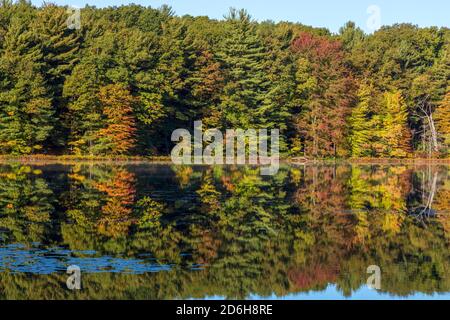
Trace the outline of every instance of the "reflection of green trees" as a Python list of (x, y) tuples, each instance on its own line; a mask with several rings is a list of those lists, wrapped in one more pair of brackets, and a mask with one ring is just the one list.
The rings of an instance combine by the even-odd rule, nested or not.
[[(228, 288), (226, 295), (233, 297), (244, 297), (251, 292), (257, 292), (258, 287), (264, 288), (264, 294), (270, 294), (274, 288), (261, 286), (267, 279), (280, 277), (286, 279), (286, 275), (279, 269), (284, 267), (279, 262), (281, 257), (288, 258), (288, 252), (275, 247), (280, 234), (284, 234), (283, 217), (288, 209), (286, 193), (280, 194), (276, 187), (276, 179), (264, 181), (259, 174), (259, 170), (243, 169), (237, 174), (232, 174), (229, 180), (233, 186), (229, 196), (223, 202), (216, 227), (221, 240), (221, 245), (218, 249), (218, 254), (210, 268), (217, 270), (217, 274), (223, 275), (215, 278), (222, 288)], [(273, 281), (284, 286), (282, 279), (276, 279), (282, 281)]]
[(450, 289), (448, 245), (443, 240), (443, 235), (439, 223), (435, 222), (424, 228), (418, 225), (414, 218), (406, 217), (403, 222), (399, 232), (395, 234), (383, 230), (383, 226), (379, 224), (379, 216), (385, 213), (381, 211), (373, 211), (368, 214), (371, 236), (364, 244), (358, 243), (352, 250), (352, 255), (347, 259), (342, 261), (342, 269), (349, 271), (342, 274), (342, 279), (338, 282), (347, 294), (356, 289), (366, 281), (365, 273), (367, 266), (374, 264), (380, 266), (382, 270), (382, 291), (399, 295), (407, 295), (416, 292), (432, 293), (437, 292), (448, 292)]
[[(334, 282), (347, 296), (366, 283), (368, 265), (376, 264), (382, 268), (382, 291), (398, 295), (407, 295), (417, 291), (428, 293), (450, 291), (449, 264), (448, 219), (444, 214), (420, 220), (409, 212), (412, 205), (417, 205), (422, 175), (421, 169), (379, 166), (310, 166), (293, 168), (283, 167), (275, 177), (262, 177), (257, 169), (228, 167), (199, 168), (177, 167), (158, 175), (157, 171), (110, 166), (73, 166), (61, 181), (64, 190), (55, 190), (63, 215), (54, 223), (61, 237), (53, 241), (74, 250), (96, 250), (98, 255), (119, 255), (123, 257), (135, 257), (141, 254), (151, 254), (158, 263), (173, 265), (171, 271), (136, 275), (104, 273), (83, 275), (83, 291), (75, 293), (65, 289), (65, 275), (55, 274), (47, 276), (0, 273), (0, 298), (119, 298), (162, 299), (196, 297), (216, 295), (242, 299), (252, 293), (267, 296), (322, 289)], [(11, 201), (9, 193), (2, 192), (16, 183), (17, 190), (31, 190), (40, 195), (39, 208), (50, 216), (53, 206), (49, 189), (43, 178), (47, 174), (37, 175), (30, 169), (25, 173), (15, 173), (20, 179), (10, 179), (18, 168), (2, 167), (0, 201), (3, 212)], [(432, 207), (439, 212), (448, 211), (448, 170), (438, 169), (438, 186)], [(19, 211), (23, 218), (30, 202), (15, 201), (14, 214), (9, 211), (10, 220), (19, 222)], [(2, 228), (13, 231), (18, 242), (26, 238), (27, 230), (3, 224), (6, 213), (2, 213)], [(171, 191), (166, 197), (160, 187)], [(34, 241), (45, 241), (42, 234)], [(191, 270), (199, 264), (200, 270)]]
[(49, 232), (50, 221), (53, 210), (53, 194), (47, 183), (41, 176), (41, 170), (33, 170), (30, 166), (15, 165), (7, 167), (0, 167), (0, 229), (7, 230), (2, 234), (7, 237), (6, 241), (11, 242), (29, 243), (34, 242), (45, 242), (46, 238), (46, 232)]

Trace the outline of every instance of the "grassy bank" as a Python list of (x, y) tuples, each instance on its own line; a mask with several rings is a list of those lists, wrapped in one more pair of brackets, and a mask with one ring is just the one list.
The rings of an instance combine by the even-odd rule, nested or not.
[[(65, 155), (24, 155), (20, 156), (4, 155), (0, 155), (0, 163), (14, 162), (31, 163), (58, 163), (65, 164), (89, 162), (102, 163), (172, 163), (170, 156), (150, 156), (146, 157), (138, 156), (87, 156)], [(291, 157), (281, 157), (280, 162), (292, 164), (327, 164), (338, 163), (361, 164), (431, 164), (450, 164), (450, 158), (406, 158), (402, 159), (388, 158), (359, 158), (337, 159), (314, 159)]]
[(412, 164), (410, 165), (419, 164), (450, 164), (450, 158), (392, 158), (359, 158), (337, 159), (312, 159), (294, 158), (290, 158), (286, 160), (290, 163), (297, 164), (312, 164), (317, 163), (328, 164), (332, 163), (365, 164)]
[(162, 156), (156, 157), (127, 156), (88, 156), (66, 155), (24, 155), (20, 156), (4, 155), (0, 155), (0, 163), (13, 162), (34, 163), (32, 162), (47, 163), (60, 163), (65, 164), (85, 162), (108, 163), (164, 163), (171, 162), (171, 158)]

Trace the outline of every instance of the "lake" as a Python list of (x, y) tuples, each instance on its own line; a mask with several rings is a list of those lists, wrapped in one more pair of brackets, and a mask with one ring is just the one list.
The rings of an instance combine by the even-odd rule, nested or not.
[[(258, 168), (241, 166), (195, 167), (160, 164), (77, 164), (73, 165), (0, 163), (0, 299), (356, 299), (450, 299), (450, 165), (384, 165), (380, 164), (282, 165), (276, 176), (260, 176)], [(76, 266), (80, 271), (81, 290), (71, 290), (67, 288), (68, 266)], [(379, 289), (368, 287), (371, 265), (380, 268)]]

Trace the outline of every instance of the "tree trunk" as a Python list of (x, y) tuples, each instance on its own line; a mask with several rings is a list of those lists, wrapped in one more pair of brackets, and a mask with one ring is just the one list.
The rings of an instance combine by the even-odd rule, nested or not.
[(430, 113), (430, 114), (428, 117), (427, 116), (430, 127), (431, 135), (431, 139), (432, 147), (434, 152), (438, 152), (439, 148), (438, 147), (437, 133), (434, 121), (432, 115), (432, 113)]

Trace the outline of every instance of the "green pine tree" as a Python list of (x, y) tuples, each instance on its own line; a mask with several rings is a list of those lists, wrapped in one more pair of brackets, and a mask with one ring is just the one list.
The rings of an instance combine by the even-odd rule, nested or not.
[[(78, 60), (79, 40), (77, 30), (69, 29), (67, 23), (68, 14), (66, 8), (52, 4), (44, 3), (43, 7), (38, 10), (37, 15), (32, 24), (32, 29), (39, 40), (42, 50), (43, 71), (48, 89), (53, 97), (53, 104), (55, 111), (54, 117), (55, 121), (60, 118), (65, 110), (65, 102), (62, 97), (63, 87), (66, 77), (70, 74)], [(58, 126), (56, 132), (52, 137), (53, 146), (62, 147), (66, 142), (66, 133), (63, 126)]]
[(8, 154), (29, 154), (43, 149), (45, 143), (54, 127), (53, 118), (54, 112), (52, 105), (41, 69), (42, 52), (37, 44), (36, 36), (27, 28), (27, 21), (17, 14), (12, 19), (4, 38), (3, 48), (0, 53), (0, 152)]
[(258, 126), (258, 124), (264, 122), (259, 118), (254, 115), (261, 115), (268, 88), (268, 81), (264, 67), (264, 57), (266, 53), (260, 38), (257, 34), (255, 29), (255, 25), (251, 18), (245, 10), (239, 10), (231, 9), (227, 19), (228, 35), (222, 45), (221, 50), (218, 55), (225, 70), (225, 84), (221, 100), (222, 125), (226, 127), (239, 128), (245, 129)]
[(273, 30), (265, 39), (265, 45), (268, 50), (265, 65), (267, 77), (270, 82), (266, 95), (262, 104), (255, 113), (260, 121), (261, 128), (280, 129), (280, 152), (287, 152), (288, 148), (288, 138), (290, 138), (290, 122), (292, 119), (292, 111), (295, 106), (294, 99), (296, 91), (296, 71), (294, 65), (294, 58), (289, 50), (293, 37), (292, 29), (287, 25), (281, 25)]

